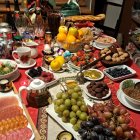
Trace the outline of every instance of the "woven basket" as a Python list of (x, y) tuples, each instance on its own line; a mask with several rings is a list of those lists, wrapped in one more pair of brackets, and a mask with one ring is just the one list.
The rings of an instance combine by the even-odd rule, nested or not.
[(90, 44), (90, 41), (94, 40), (93, 39), (93, 37), (84, 37), (84, 38), (79, 41), (81, 42), (74, 42), (70, 44), (66, 42), (60, 43), (62, 42), (57, 42), (59, 46), (73, 53), (76, 53), (77, 51), (82, 49), (85, 43), (86, 44)]

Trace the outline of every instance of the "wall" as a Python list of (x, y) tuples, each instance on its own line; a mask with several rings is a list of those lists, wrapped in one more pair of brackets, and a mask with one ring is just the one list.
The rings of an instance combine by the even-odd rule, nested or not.
[(135, 26), (131, 18), (132, 11), (131, 11), (133, 4), (134, 0), (125, 0), (124, 8), (122, 16), (120, 28), (119, 32), (123, 34), (124, 40), (124, 45), (128, 45), (127, 44), (129, 40), (129, 35), (128, 34), (130, 29), (133, 29)]

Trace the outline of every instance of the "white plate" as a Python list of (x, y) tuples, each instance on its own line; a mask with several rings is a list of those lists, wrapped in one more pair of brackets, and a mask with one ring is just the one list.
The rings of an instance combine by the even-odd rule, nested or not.
[[(19, 105), (23, 110), (23, 114), (26, 116), (27, 120), (28, 120), (28, 119), (25, 112), (21, 103), (21, 101), (18, 95), (13, 92), (13, 90), (10, 91), (5, 94), (1, 92), (0, 93), (0, 98), (4, 98), (13, 96), (17, 98)], [(35, 136), (31, 126), (29, 122), (28, 123), (27, 127), (31, 129), (32, 133), (32, 135), (30, 139), (30, 140), (34, 140)]]
[(24, 65), (17, 63), (19, 69), (20, 68), (24, 68), (27, 69), (25, 68), (30, 68), (36, 65), (36, 60), (35, 59), (31, 59), (30, 64), (31, 65)]
[(97, 81), (103, 79), (104, 75), (104, 73), (97, 69), (87, 69), (89, 70), (85, 70), (82, 72), (90, 70), (97, 70), (95, 71), (100, 72), (101, 76), (100, 78), (94, 79), (93, 79), (89, 77), (83, 76), (86, 77), (84, 78), (88, 80)]
[(96, 98), (98, 97), (93, 96), (89, 93), (87, 89), (87, 85), (91, 84), (89, 83), (91, 82), (88, 82), (83, 85), (82, 86), (84, 91), (87, 96), (93, 99), (98, 100), (102, 100), (106, 99), (111, 96), (111, 90), (109, 88), (109, 91), (107, 95), (101, 98)]
[(99, 46), (98, 47), (94, 41), (93, 43), (93, 47), (94, 47), (101, 50), (101, 49), (105, 49), (103, 48)]
[[(115, 66), (107, 68), (103, 70), (104, 74), (108, 76), (111, 80), (116, 81), (117, 81), (129, 78), (135, 75), (136, 73), (136, 71), (126, 65), (117, 65), (119, 66)], [(132, 73), (130, 74), (118, 77), (115, 78), (111, 76), (111, 75), (106, 72), (111, 69), (112, 70), (116, 68), (124, 68), (122, 69), (126, 68)]]
[(117, 97), (120, 102), (125, 106), (130, 109), (134, 110), (135, 111), (140, 111), (140, 106), (138, 105), (136, 105), (127, 100), (124, 94), (119, 90), (117, 92)]
[[(57, 83), (58, 79), (59, 80), (55, 74), (53, 73), (55, 80), (54, 80), (50, 82), (46, 83), (46, 86), (50, 86), (56, 83)], [(29, 70), (25, 71), (25, 73), (29, 78), (33, 80), (34, 79), (38, 77), (35, 77), (33, 78), (29, 75), (28, 74)], [(43, 67), (41, 67), (43, 71), (49, 72), (52, 73), (52, 72), (48, 70)]]

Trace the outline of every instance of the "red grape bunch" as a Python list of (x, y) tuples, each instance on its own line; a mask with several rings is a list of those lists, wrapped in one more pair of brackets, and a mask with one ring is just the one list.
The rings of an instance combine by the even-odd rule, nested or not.
[(88, 111), (91, 117), (95, 117), (99, 118), (100, 121), (104, 127), (109, 128), (113, 131), (112, 132), (116, 137), (117, 135), (118, 140), (130, 140), (132, 139), (134, 134), (131, 127), (130, 126), (130, 118), (128, 113), (126, 109), (122, 108), (123, 107), (115, 106), (112, 102), (109, 102), (105, 103), (95, 103), (92, 107), (88, 106)]

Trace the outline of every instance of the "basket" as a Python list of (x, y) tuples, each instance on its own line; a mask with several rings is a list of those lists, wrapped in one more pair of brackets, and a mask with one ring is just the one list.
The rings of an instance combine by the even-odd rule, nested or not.
[(84, 37), (80, 40), (81, 41), (71, 43), (63, 42), (57, 42), (60, 47), (65, 49), (66, 50), (70, 51), (71, 53), (75, 53), (79, 50), (83, 49), (83, 46), (86, 44), (90, 44), (90, 40), (91, 42), (93, 40), (93, 36), (87, 36), (89, 37), (86, 36)]

